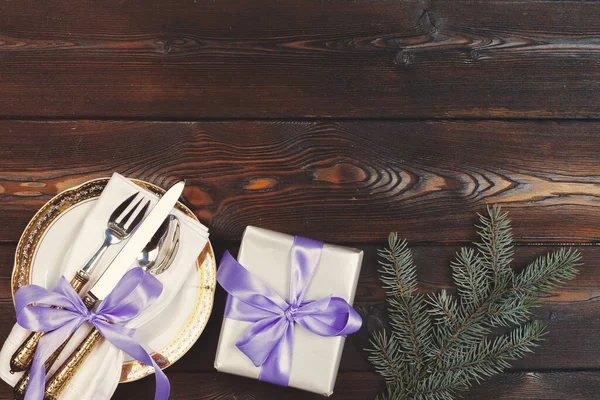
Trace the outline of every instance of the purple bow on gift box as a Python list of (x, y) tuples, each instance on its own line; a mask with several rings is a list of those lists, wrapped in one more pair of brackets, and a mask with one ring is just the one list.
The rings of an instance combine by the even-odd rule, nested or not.
[(284, 386), (289, 384), (291, 372), (294, 329), (295, 323), (320, 336), (345, 336), (358, 330), (362, 323), (361, 316), (342, 298), (329, 296), (318, 300), (304, 301), (304, 295), (312, 279), (320, 260), (323, 243), (302, 237), (296, 236), (292, 247), (290, 264), (291, 274), (288, 301), (284, 300), (261, 280), (249, 272), (233, 258), (229, 252), (224, 253), (217, 275), (217, 280), (229, 294), (224, 317), (254, 323), (239, 338), (236, 345), (257, 367), (262, 366), (258, 379)]
[[(31, 368), (31, 373), (25, 400), (43, 400), (45, 381), (45, 360), (85, 322), (91, 323), (111, 343), (135, 359), (154, 367), (156, 376), (156, 389), (155, 400), (168, 400), (170, 388), (168, 379), (144, 348), (131, 338), (136, 331), (123, 325), (136, 317), (159, 297), (162, 291), (162, 283), (141, 268), (134, 268), (125, 274), (113, 290), (104, 300), (95, 311), (89, 311), (79, 296), (63, 276), (53, 292), (36, 285), (28, 285), (21, 288), (15, 294), (17, 321), (23, 328), (39, 332), (48, 332), (39, 341)], [(50, 306), (63, 307), (58, 309)]]

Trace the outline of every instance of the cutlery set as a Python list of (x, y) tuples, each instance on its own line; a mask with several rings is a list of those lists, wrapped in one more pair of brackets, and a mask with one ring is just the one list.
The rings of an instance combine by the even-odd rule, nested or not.
[[(127, 240), (117, 255), (83, 297), (83, 302), (90, 311), (105, 298), (134, 263), (152, 275), (158, 275), (169, 269), (179, 249), (180, 237), (180, 222), (171, 212), (182, 192), (185, 185), (183, 181), (175, 184), (161, 197), (156, 205), (148, 212), (150, 201), (146, 200), (137, 192), (125, 199), (112, 213), (107, 222), (103, 243), (89, 260), (75, 275), (70, 284), (81, 295), (83, 289), (90, 280), (92, 275), (108, 247)], [(46, 383), (44, 400), (57, 400), (66, 388), (73, 376), (102, 339), (102, 336), (95, 327), (50, 378)], [(26, 371), (14, 388), (14, 399), (23, 399), (29, 379), (29, 370), (35, 354), (36, 347), (43, 333), (35, 332), (28, 336), (11, 358), (11, 373)], [(54, 364), (70, 339), (69, 337), (45, 362), (46, 371)], [(137, 203), (131, 206), (138, 197)]]

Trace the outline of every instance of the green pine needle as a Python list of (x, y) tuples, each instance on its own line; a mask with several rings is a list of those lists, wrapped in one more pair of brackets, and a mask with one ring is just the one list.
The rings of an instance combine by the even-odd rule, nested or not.
[[(512, 230), (507, 215), (497, 205), (487, 208), (487, 215), (481, 216), (478, 226), (480, 239), (475, 248), (464, 248), (459, 251), (451, 265), (453, 279), (457, 288), (457, 296), (450, 295), (447, 291), (426, 295), (416, 293), (417, 285), (416, 265), (405, 240), (398, 240), (397, 233), (390, 234), (388, 247), (379, 252), (381, 281), (387, 295), (391, 330), (373, 333), (368, 358), (377, 371), (386, 381), (387, 389), (377, 400), (453, 400), (461, 392), (467, 390), (473, 384), (500, 373), (510, 366), (510, 362), (523, 357), (539, 344), (546, 332), (546, 327), (538, 321), (530, 321), (533, 308), (538, 306), (537, 294), (551, 290), (575, 277), (580, 263), (580, 254), (577, 250), (561, 249), (537, 259), (518, 274), (509, 266), (514, 254)], [(499, 335), (499, 326), (508, 331)]]

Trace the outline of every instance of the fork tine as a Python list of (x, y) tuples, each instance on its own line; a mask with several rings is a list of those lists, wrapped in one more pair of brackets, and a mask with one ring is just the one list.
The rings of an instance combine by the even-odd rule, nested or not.
[(126, 229), (126, 231), (130, 232), (138, 226), (145, 216), (150, 204), (150, 200), (149, 199), (146, 203), (138, 213), (134, 219), (129, 225)]
[(139, 206), (144, 199), (142, 198), (138, 200), (138, 201), (129, 211), (125, 216), (120, 219), (117, 223), (119, 226), (124, 227), (127, 222), (133, 215), (136, 211)]
[(132, 202), (135, 199), (139, 193), (139, 191), (129, 197), (120, 204), (113, 212), (110, 217), (109, 221), (116, 221), (117, 219), (125, 210)]

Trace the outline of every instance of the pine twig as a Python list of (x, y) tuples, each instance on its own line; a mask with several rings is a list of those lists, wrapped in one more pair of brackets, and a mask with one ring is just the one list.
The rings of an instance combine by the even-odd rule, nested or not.
[[(510, 362), (522, 357), (538, 345), (547, 331), (545, 326), (537, 321), (529, 321), (533, 308), (538, 305), (536, 294), (553, 289), (576, 277), (581, 255), (576, 250), (562, 249), (537, 259), (517, 275), (509, 265), (513, 258), (512, 230), (507, 216), (498, 206), (488, 207), (486, 216), (481, 216), (478, 224), (480, 241), (472, 248), (460, 249), (451, 265), (453, 279), (457, 288), (457, 297), (443, 290), (436, 294), (425, 295), (417, 294), (417, 276), (412, 254), (405, 241), (399, 240), (396, 234), (390, 234), (388, 248), (379, 251), (381, 281), (388, 298), (391, 332), (377, 332), (373, 335), (369, 357), (377, 372), (385, 378), (388, 390), (379, 396), (378, 400), (454, 400), (457, 394), (469, 388), (473, 384), (500, 373), (510, 366)], [(499, 335), (492, 334), (499, 326), (510, 331)]]

